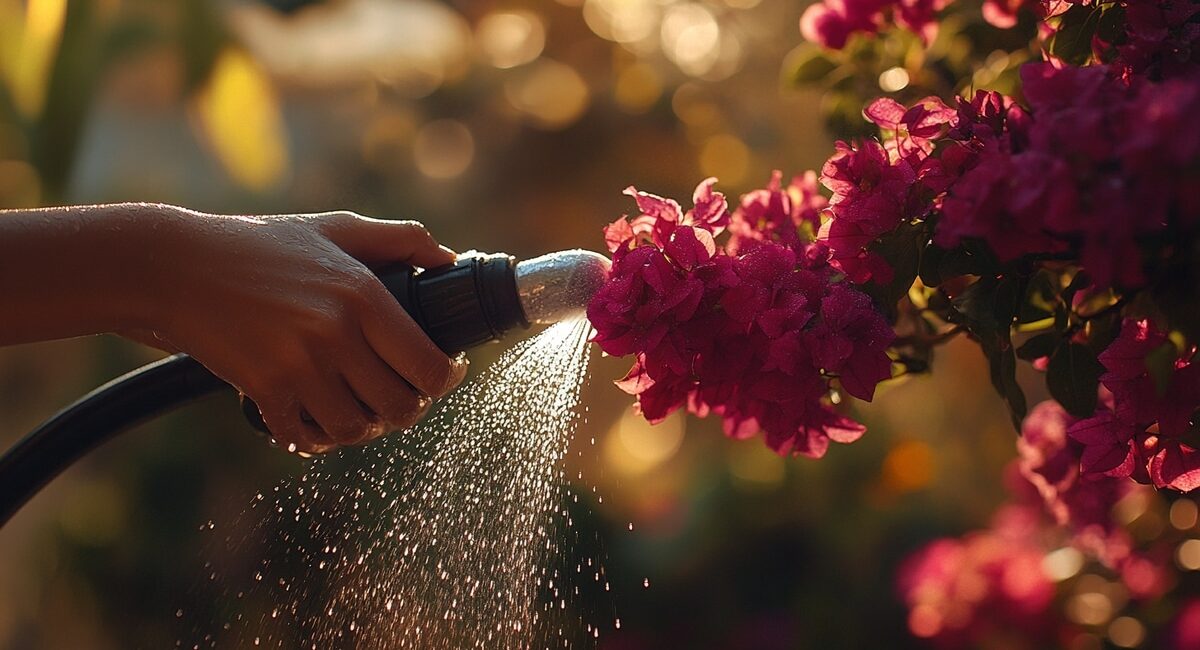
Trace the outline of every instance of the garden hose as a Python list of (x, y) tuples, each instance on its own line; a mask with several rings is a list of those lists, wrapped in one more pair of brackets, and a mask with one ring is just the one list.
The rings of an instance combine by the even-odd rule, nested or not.
[[(406, 265), (395, 265), (376, 272), (389, 291), (440, 348), (451, 355), (499, 338), (510, 330), (582, 316), (586, 305), (607, 276), (608, 262), (603, 256), (583, 250), (561, 251), (517, 263), (510, 255), (467, 253), (452, 264), (419, 272)], [(90, 451), (122, 431), (162, 415), (192, 401), (231, 387), (190, 356), (181, 354), (153, 362), (104, 384), (51, 417), (0, 457), (0, 527), (49, 481)], [(265, 431), (257, 406), (245, 399), (243, 409), (254, 427)]]

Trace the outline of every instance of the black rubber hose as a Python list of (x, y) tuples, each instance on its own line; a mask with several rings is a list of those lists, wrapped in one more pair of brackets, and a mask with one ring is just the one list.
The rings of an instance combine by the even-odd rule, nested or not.
[(4, 525), (28, 500), (50, 481), (80, 458), (117, 433), (170, 411), (198, 398), (223, 390), (230, 390), (230, 386), (188, 355), (176, 355), (144, 366), (104, 384), (54, 415), (0, 457), (0, 526)]

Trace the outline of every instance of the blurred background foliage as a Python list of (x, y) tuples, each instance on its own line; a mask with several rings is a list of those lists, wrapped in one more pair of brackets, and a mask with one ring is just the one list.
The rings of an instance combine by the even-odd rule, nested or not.
[[(446, 244), (529, 256), (554, 249), (600, 246), (600, 227), (631, 207), (619, 191), (629, 184), (669, 196), (685, 196), (700, 178), (714, 174), (730, 196), (763, 184), (775, 168), (791, 173), (820, 166), (836, 138), (873, 131), (859, 114), (864, 100), (886, 93), (906, 102), (933, 92), (946, 96), (970, 86), (1013, 92), (1014, 50), (1033, 36), (1033, 24), (1002, 32), (982, 27), (976, 11), (948, 17), (929, 49), (904, 32), (856, 42), (836, 54), (801, 42), (796, 25), (805, 5), (783, 0), (459, 0), (221, 1), (213, 0), (0, 0), (0, 208), (129, 200), (170, 202), (205, 211), (274, 213), (349, 209), (376, 216), (421, 219)], [(930, 539), (982, 526), (1005, 495), (1001, 469), (1014, 455), (1014, 432), (976, 347), (960, 341), (944, 348), (932, 374), (891, 382), (860, 412), (870, 433), (854, 447), (834, 449), (822, 463), (777, 457), (760, 443), (726, 440), (714, 422), (676, 416), (653, 429), (631, 413), (628, 398), (610, 386), (626, 364), (597, 359), (585, 398), (591, 412), (572, 462), (605, 498), (580, 515), (583, 526), (601, 531), (610, 574), (651, 587), (619, 589), (615, 597), (623, 628), (601, 643), (614, 648), (907, 647), (906, 612), (895, 595), (893, 577), (900, 558)], [(102, 448), (51, 485), (0, 531), (0, 648), (172, 647), (177, 607), (223, 607), (207, 584), (205, 562), (246, 563), (199, 531), (208, 521), (231, 522), (255, 494), (302, 470), (303, 461), (269, 448), (244, 425), (232, 398), (216, 398), (144, 427)], [(78, 394), (160, 353), (108, 336), (0, 349), (0, 444), (7, 446)], [(477, 368), (499, 355), (495, 346), (473, 353)], [(1043, 398), (1041, 381), (1025, 381), (1033, 403)]]

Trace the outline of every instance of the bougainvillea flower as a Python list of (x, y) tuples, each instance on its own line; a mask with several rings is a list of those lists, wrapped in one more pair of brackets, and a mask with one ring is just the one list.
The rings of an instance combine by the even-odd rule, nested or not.
[(854, 282), (861, 283), (871, 279), (886, 282), (890, 280), (891, 270), (882, 259), (867, 250), (870, 244), (880, 236), (893, 230), (908, 218), (909, 194), (916, 184), (917, 174), (907, 158), (891, 161), (883, 145), (874, 140), (866, 140), (853, 145), (839, 141), (834, 155), (827, 160), (822, 169), (821, 182), (834, 194), (829, 202), (832, 219), (822, 227), (819, 237), (831, 250), (833, 263)]
[(958, 113), (936, 97), (928, 97), (907, 108), (891, 98), (883, 97), (872, 101), (863, 111), (865, 118), (886, 131), (884, 145), (892, 155), (892, 159), (915, 157), (914, 164), (929, 155), (934, 150), (935, 140), (957, 121)]
[[(1102, 404), (1094, 415), (1073, 424), (1069, 429), (1070, 436), (1084, 446), (1080, 467), (1085, 474), (1132, 477), (1159, 487), (1190, 491), (1200, 487), (1200, 453), (1180, 439), (1193, 431), (1195, 414), (1200, 405), (1200, 372), (1194, 362), (1195, 348), (1176, 356), (1172, 343), (1148, 321), (1125, 320), (1119, 335), (1098, 358), (1105, 369), (1100, 381), (1112, 395), (1111, 404)], [(1166, 376), (1152, 376), (1149, 358), (1165, 347), (1169, 349), (1173, 362), (1165, 370)]]
[(782, 186), (782, 173), (776, 170), (765, 188), (752, 191), (742, 196), (739, 207), (732, 213), (728, 229), (732, 234), (726, 248), (732, 256), (750, 250), (762, 241), (775, 241), (798, 251), (804, 250), (820, 227), (821, 213), (828, 205), (828, 200), (818, 192), (816, 173), (810, 171), (794, 178), (786, 187)]
[(897, 584), (901, 596), (909, 607), (909, 629), (915, 636), (932, 639), (946, 647), (974, 647), (984, 641), (996, 626), (1021, 629), (1026, 638), (1052, 640), (1051, 606), (1055, 595), (1054, 585), (1042, 569), (1045, 552), (1036, 539), (1038, 513), (1033, 508), (1009, 505), (996, 512), (991, 529), (972, 532), (960, 539), (946, 538), (935, 540), (907, 558), (897, 573)]
[(859, 438), (866, 428), (835, 410), (829, 395), (838, 388), (855, 397), (870, 400), (877, 384), (890, 376), (891, 361), (886, 351), (895, 335), (870, 298), (852, 285), (831, 265), (831, 251), (825, 244), (800, 237), (800, 226), (812, 230), (824, 205), (811, 172), (783, 188), (778, 172), (767, 187), (742, 197), (732, 220), (730, 244), (721, 247), (714, 238), (729, 219), (724, 197), (713, 191), (711, 178), (700, 185), (692, 198), (696, 207), (684, 214), (673, 200), (631, 189), (627, 191), (636, 201), (641, 214), (612, 223), (604, 231), (614, 258), (609, 277), (588, 306), (588, 316), (596, 332), (594, 340), (607, 354), (635, 357), (634, 365), (617, 386), (636, 397), (641, 414), (653, 423), (682, 406), (695, 413), (720, 415), (728, 435), (745, 438), (761, 431), (767, 444), (778, 452), (820, 457), (832, 442), (848, 443)]
[(1020, 436), (1017, 442), (1019, 472), (1037, 491), (1045, 507), (1059, 525), (1067, 527), (1073, 534), (1076, 544), (1109, 566), (1114, 567), (1128, 556), (1131, 544), (1127, 534), (1112, 518), (1112, 508), (1137, 485), (1126, 479), (1082, 474), (1079, 462), (1086, 445), (1068, 435), (1068, 428), (1077, 421), (1056, 402), (1046, 401), (1035, 406), (1023, 422)]

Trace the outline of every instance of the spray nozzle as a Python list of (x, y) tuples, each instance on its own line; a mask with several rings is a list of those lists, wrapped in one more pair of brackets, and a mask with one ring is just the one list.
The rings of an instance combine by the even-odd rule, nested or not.
[(528, 320), (533, 323), (548, 324), (583, 315), (588, 303), (607, 278), (610, 264), (607, 258), (597, 253), (579, 249), (551, 253), (519, 262), (516, 266), (516, 281), (521, 305)]
[(577, 249), (557, 252), (518, 262), (507, 254), (464, 253), (454, 264), (418, 272), (404, 265), (379, 271), (379, 278), (436, 344), (449, 353), (458, 352), (501, 337), (508, 330), (528, 327), (531, 323), (548, 324), (583, 315), (589, 301), (607, 277), (609, 260), (597, 253)]

